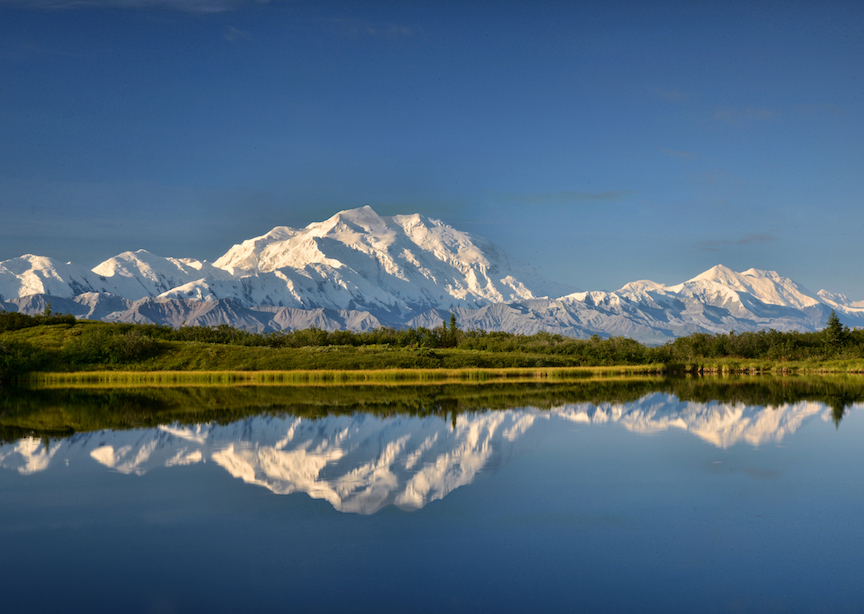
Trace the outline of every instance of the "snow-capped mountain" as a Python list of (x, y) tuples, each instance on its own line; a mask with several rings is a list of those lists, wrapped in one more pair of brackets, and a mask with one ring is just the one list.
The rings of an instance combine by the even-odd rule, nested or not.
[(255, 417), (230, 424), (162, 425), (157, 428), (83, 433), (45, 445), (37, 438), (30, 437), (0, 447), (0, 467), (26, 475), (41, 472), (64, 463), (96, 463), (119, 473), (140, 475), (158, 468), (212, 462), (247, 483), (262, 486), (278, 494), (305, 492), (311, 497), (327, 500), (338, 511), (369, 514), (391, 504), (407, 510), (418, 509), (473, 481), (481, 470), (507, 460), (528, 431), (540, 427), (560, 430), (562, 421), (591, 425), (617, 423), (636, 433), (647, 434), (676, 429), (686, 431), (714, 446), (725, 449), (742, 442), (755, 447), (783, 440), (812, 418), (831, 421), (831, 410), (822, 404), (806, 401), (767, 408), (736, 403), (703, 403), (684, 401), (664, 393), (651, 393), (631, 403), (567, 404), (545, 411), (533, 408), (484, 412), (459, 415), (454, 426), (439, 418), (377, 417), (365, 413), (310, 419), (295, 417)]
[(357, 209), (345, 211), (299, 230), (279, 226), (266, 234), (234, 246), (213, 264), (192, 259), (163, 258), (144, 251), (125, 252), (100, 264), (90, 271), (47, 258), (28, 256), (0, 263), (0, 300), (10, 301), (39, 293), (69, 299), (87, 292), (107, 293), (131, 301), (158, 299), (209, 301), (228, 300), (247, 308), (266, 306), (311, 309), (359, 310), (403, 319), (427, 308), (478, 307), (486, 304), (559, 295), (568, 291), (566, 286), (545, 281), (534, 270), (512, 261), (493, 243), (417, 214), (388, 217), (378, 216), (368, 205)]
[(70, 263), (62, 263), (50, 258), (27, 254), (20, 257), (0, 262), (0, 301), (40, 294), (68, 298), (88, 292), (98, 291), (98, 276), (84, 268)]
[(681, 284), (668, 286), (645, 280), (631, 282), (615, 292), (583, 292), (544, 280), (535, 270), (510, 260), (495, 244), (420, 215), (379, 216), (368, 206), (342, 212), (302, 229), (280, 227), (236, 245), (213, 263), (186, 258), (164, 258), (142, 250), (120, 254), (91, 269), (31, 255), (0, 262), (0, 309), (39, 313), (50, 301), (53, 311), (112, 321), (167, 323), (174, 326), (227, 324), (258, 331), (302, 328), (313, 325), (329, 329), (349, 328), (363, 330), (380, 326), (438, 326), (454, 313), (461, 327), (529, 333), (543, 330), (583, 338), (593, 334), (625, 336), (652, 344), (697, 331), (716, 333), (765, 329), (809, 331), (822, 328), (832, 308), (848, 326), (864, 326), (864, 304), (823, 290), (815, 294), (775, 272), (752, 269), (738, 273), (720, 264)]
[(92, 271), (98, 276), (104, 291), (133, 301), (156, 296), (188, 283), (203, 279), (210, 279), (216, 282), (231, 279), (231, 274), (206, 262), (185, 258), (181, 259), (160, 257), (143, 250), (132, 252), (124, 252), (96, 266)]
[(680, 285), (670, 288), (674, 292), (680, 294), (687, 292), (693, 295), (700, 292), (710, 292), (719, 287), (728, 288), (736, 292), (748, 294), (765, 304), (784, 306), (801, 309), (814, 306), (819, 303), (809, 291), (787, 278), (781, 277), (777, 272), (750, 269), (741, 273), (737, 273), (722, 265), (718, 265)]
[[(417, 214), (382, 217), (367, 206), (338, 213), (324, 222), (314, 223), (301, 230), (279, 227), (269, 233), (234, 246), (213, 264), (239, 277), (234, 282), (216, 286), (201, 281), (162, 296), (178, 298), (185, 289), (208, 299), (247, 297), (247, 305), (269, 304), (302, 308), (360, 309), (402, 316), (427, 308), (476, 307), (487, 304), (556, 295), (563, 287), (543, 280), (525, 266), (511, 262), (503, 252), (488, 240), (473, 236)], [(283, 291), (271, 296), (264, 293), (277, 286)]]

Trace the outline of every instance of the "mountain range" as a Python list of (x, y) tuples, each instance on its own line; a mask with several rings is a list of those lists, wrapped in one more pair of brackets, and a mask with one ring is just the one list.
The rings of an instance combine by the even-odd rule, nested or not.
[(751, 269), (738, 273), (720, 264), (687, 281), (669, 286), (645, 280), (632, 282), (613, 292), (588, 292), (547, 280), (531, 267), (513, 260), (491, 242), (421, 215), (379, 216), (370, 206), (345, 211), (301, 229), (278, 226), (266, 234), (235, 245), (213, 263), (187, 258), (160, 257), (143, 250), (121, 253), (91, 269), (29, 254), (0, 262), (0, 310), (41, 313), (49, 303), (54, 312), (107, 321), (209, 326), (225, 324), (256, 331), (308, 328), (367, 330), (382, 326), (437, 326), (454, 314), (460, 327), (531, 334), (542, 330), (574, 337), (623, 335), (652, 345), (695, 332), (721, 333), (764, 329), (812, 331), (823, 328), (832, 308), (847, 326), (864, 326), (864, 303), (822, 290), (815, 294), (776, 272)]

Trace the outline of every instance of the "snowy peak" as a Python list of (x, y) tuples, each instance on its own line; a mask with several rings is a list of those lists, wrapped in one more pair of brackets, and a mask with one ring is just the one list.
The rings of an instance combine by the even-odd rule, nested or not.
[(69, 298), (82, 293), (94, 291), (99, 279), (89, 271), (71, 263), (63, 263), (51, 258), (28, 254), (23, 256), (0, 262), (0, 299), (6, 300), (36, 294), (47, 294), (65, 298)]
[(710, 281), (726, 285), (733, 285), (739, 282), (742, 275), (721, 264), (719, 264), (689, 280), (689, 282)]
[(283, 226), (234, 246), (213, 264), (198, 260), (159, 257), (144, 250), (125, 252), (103, 262), (91, 271), (34, 256), (7, 261), (0, 270), (0, 301), (16, 301), (28, 296), (43, 295), (70, 299), (87, 292), (109, 294), (130, 301), (153, 299), (213, 302), (226, 299), (248, 308), (267, 306), (309, 309), (359, 310), (404, 321), (430, 309), (480, 308), (489, 304), (533, 299), (539, 296), (559, 296), (576, 288), (549, 282), (531, 268), (509, 260), (493, 243), (419, 214), (380, 216), (369, 205), (344, 211), (300, 229)]
[(648, 280), (640, 280), (638, 281), (630, 282), (624, 285), (618, 292), (621, 293), (644, 293), (666, 289), (664, 285)]
[[(258, 276), (274, 273), (285, 278), (292, 288), (312, 287), (314, 296), (304, 292), (297, 305), (306, 308), (368, 309), (404, 313), (421, 308), (476, 307), (491, 303), (535, 298), (534, 286), (546, 289), (541, 278), (529, 269), (513, 263), (492, 243), (418, 214), (387, 217), (378, 215), (369, 205), (340, 212), (323, 221), (310, 224), (303, 229), (277, 228), (265, 235), (235, 246), (214, 264), (240, 276)], [(334, 291), (320, 290), (323, 284), (334, 284)], [(195, 290), (194, 294), (203, 296), (208, 293)]]
[[(489, 266), (488, 260), (484, 257), (482, 247), (475, 245), (470, 235), (452, 228), (436, 220), (430, 220), (418, 214), (403, 216), (381, 217), (368, 205), (361, 208), (339, 212), (325, 221), (313, 223), (299, 230), (279, 226), (266, 235), (252, 239), (235, 246), (215, 262), (216, 266), (228, 269), (254, 269), (262, 273), (285, 267), (301, 268), (315, 263), (351, 265), (337, 256), (350, 260), (351, 255), (372, 257), (395, 268), (396, 261), (417, 259), (417, 251), (427, 252), (445, 263)], [(492, 251), (499, 255), (499, 251), (493, 247)], [(486, 247), (492, 245), (482, 240)]]
[(280, 226), (261, 236), (236, 244), (213, 264), (193, 259), (160, 257), (143, 250), (121, 253), (90, 270), (31, 255), (0, 262), (0, 309), (40, 313), (50, 301), (54, 310), (112, 321), (150, 321), (173, 325), (194, 321), (205, 325), (228, 324), (259, 331), (306, 327), (311, 320), (302, 313), (320, 310), (342, 314), (331, 321), (397, 326), (436, 326), (456, 313), (460, 327), (529, 334), (546, 331), (584, 339), (595, 334), (628, 337), (652, 344), (695, 332), (720, 333), (766, 329), (811, 331), (823, 328), (829, 311), (834, 308), (846, 326), (864, 326), (864, 304), (822, 290), (818, 295), (773, 271), (750, 269), (739, 273), (721, 264), (673, 287), (645, 280), (628, 283), (615, 292), (584, 292), (546, 280), (531, 268), (514, 261), (490, 241), (418, 214), (381, 216), (368, 206), (343, 211), (300, 229)]
[(454, 229), (437, 220), (432, 220), (418, 214), (396, 216), (389, 219), (399, 227), (406, 238), (420, 249), (431, 253), (441, 260), (452, 264), (475, 265), (486, 267), (493, 266), (486, 254), (495, 261), (506, 260), (506, 256), (492, 243), (478, 237), (474, 237), (465, 232)]
[(10, 301), (33, 295), (47, 295), (69, 299), (88, 291), (109, 294), (131, 301), (150, 299), (214, 301), (229, 299), (246, 307), (269, 306), (309, 309), (363, 310), (409, 318), (421, 310), (463, 307), (476, 308), (492, 303), (532, 299), (540, 294), (553, 295), (561, 287), (546, 282), (535, 271), (511, 261), (494, 244), (418, 214), (383, 217), (367, 206), (341, 212), (299, 230), (280, 225), (264, 235), (237, 244), (213, 264), (198, 260), (159, 257), (144, 250), (125, 252), (103, 262), (91, 271), (34, 256), (7, 261), (0, 270), (0, 300)]
[(347, 244), (357, 244), (362, 243), (379, 244), (383, 247), (391, 243), (394, 235), (393, 230), (388, 226), (387, 221), (376, 213), (368, 204), (359, 208), (338, 212), (330, 218), (324, 221), (311, 224), (306, 229), (314, 236), (332, 236), (341, 240)]
[(214, 266), (224, 269), (258, 270), (261, 253), (273, 243), (284, 241), (294, 236), (299, 231), (283, 226), (275, 228), (266, 234), (262, 236), (247, 240), (234, 246), (225, 254), (214, 262)]
[(704, 287), (705, 282), (719, 285), (734, 291), (747, 293), (762, 302), (767, 304), (800, 309), (816, 305), (820, 302), (807, 290), (788, 278), (780, 276), (777, 272), (760, 270), (751, 268), (741, 273), (736, 272), (722, 265), (718, 265), (682, 284), (671, 289), (678, 290), (688, 287)]
[(201, 278), (225, 279), (231, 276), (227, 273), (207, 263), (193, 259), (164, 258), (141, 249), (134, 252), (125, 252), (105, 261), (94, 268), (92, 272), (99, 276), (103, 282), (104, 291), (132, 300), (155, 296), (179, 286)]
[(853, 310), (864, 310), (864, 301), (851, 301), (843, 294), (829, 292), (823, 289), (818, 292), (817, 295), (821, 301), (833, 307), (842, 309)]
[(178, 274), (185, 276), (201, 272), (203, 265), (200, 261), (189, 259), (162, 258), (141, 249), (134, 252), (130, 251), (124, 252), (97, 265), (92, 271), (96, 274), (107, 278), (116, 277), (142, 277), (157, 282), (165, 273)]

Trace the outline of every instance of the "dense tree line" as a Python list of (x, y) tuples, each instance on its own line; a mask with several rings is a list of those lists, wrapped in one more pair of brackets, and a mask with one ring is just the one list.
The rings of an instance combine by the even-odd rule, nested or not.
[[(849, 330), (832, 312), (823, 330), (815, 332), (781, 332), (774, 330), (716, 334), (698, 332), (672, 340), (661, 346), (649, 347), (626, 337), (575, 339), (545, 332), (528, 335), (478, 330), (459, 330), (454, 317), (437, 328), (380, 328), (368, 331), (328, 331), (318, 328), (260, 333), (237, 329), (227, 325), (171, 327), (149, 324), (77, 322), (73, 316), (50, 314), (50, 307), (43, 314), (32, 316), (14, 312), (0, 312), (0, 380), (58, 363), (71, 368), (134, 363), (158, 355), (167, 342), (274, 348), (390, 348), (410, 350), (398, 366), (524, 366), (685, 364), (690, 365), (713, 359), (764, 359), (774, 361), (816, 361), (864, 358), (864, 330)], [(46, 325), (62, 325), (70, 329), (58, 354), (20, 340), (11, 339), (9, 332)], [(434, 350), (458, 349), (457, 354), (436, 354)], [(482, 361), (468, 359), (481, 354), (487, 358)], [(492, 355), (502, 356), (497, 362)], [(397, 366), (394, 362), (383, 366)]]
[(68, 314), (62, 315), (52, 313), (49, 305), (42, 314), (32, 316), (21, 313), (15, 312), (0, 311), (0, 333), (43, 325), (60, 324), (75, 324), (76, 320), (73, 316)]

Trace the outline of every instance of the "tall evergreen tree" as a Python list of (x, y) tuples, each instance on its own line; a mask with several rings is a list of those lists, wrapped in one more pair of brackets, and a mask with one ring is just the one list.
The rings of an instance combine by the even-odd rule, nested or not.
[(843, 346), (849, 335), (849, 329), (843, 325), (833, 309), (828, 317), (824, 331), (826, 344), (833, 346)]
[(455, 314), (451, 313), (450, 318), (449, 328), (447, 332), (447, 345), (450, 347), (456, 347), (458, 342), (458, 329)]

